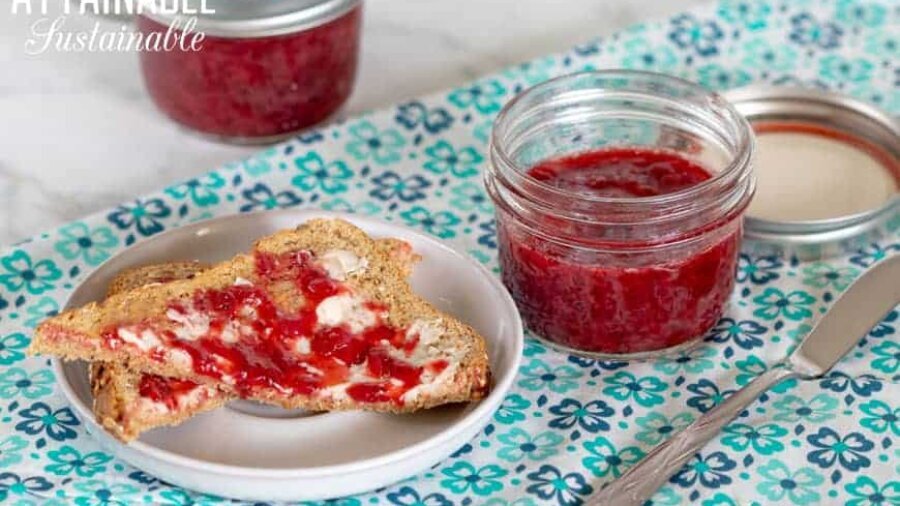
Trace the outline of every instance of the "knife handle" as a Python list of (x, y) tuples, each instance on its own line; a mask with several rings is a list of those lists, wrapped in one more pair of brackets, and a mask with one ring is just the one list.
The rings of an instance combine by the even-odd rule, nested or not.
[(774, 367), (757, 377), (747, 385), (730, 396), (721, 404), (708, 411), (687, 427), (649, 452), (642, 460), (586, 502), (586, 506), (641, 506), (697, 453), (701, 448), (763, 393), (781, 381), (800, 375), (787, 367)]

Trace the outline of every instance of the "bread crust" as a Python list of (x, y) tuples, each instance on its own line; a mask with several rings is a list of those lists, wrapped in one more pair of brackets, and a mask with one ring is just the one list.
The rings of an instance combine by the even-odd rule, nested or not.
[[(454, 357), (452, 374), (442, 374), (443, 380), (430, 384), (402, 404), (387, 401), (360, 404), (345, 396), (332, 395), (318, 396), (285, 395), (273, 388), (254, 391), (253, 399), (285, 407), (320, 411), (365, 409), (386, 412), (410, 412), (447, 403), (471, 401), (484, 397), (489, 389), (490, 373), (484, 340), (471, 327), (441, 312), (413, 293), (406, 280), (410, 263), (398, 261), (395, 255), (396, 243), (374, 240), (347, 221), (318, 219), (307, 222), (294, 230), (283, 231), (258, 240), (253, 247), (256, 251), (275, 254), (305, 250), (317, 255), (333, 249), (347, 250), (368, 261), (369, 267), (345, 281), (357, 292), (388, 307), (386, 319), (394, 327), (407, 327), (418, 319), (433, 321), (441, 329), (437, 352), (452, 352)], [(198, 289), (223, 289), (233, 284), (236, 279), (253, 277), (254, 263), (252, 255), (242, 254), (196, 274), (194, 278), (144, 286), (113, 295), (103, 302), (89, 304), (49, 319), (39, 325), (29, 349), (29, 353), (49, 353), (71, 359), (108, 362), (127, 361), (134, 370), (171, 377), (188, 379), (234, 393), (232, 386), (195, 373), (190, 365), (157, 361), (131, 348), (112, 350), (105, 346), (101, 334), (104, 329), (163, 315), (169, 302), (176, 300), (188, 301)]]

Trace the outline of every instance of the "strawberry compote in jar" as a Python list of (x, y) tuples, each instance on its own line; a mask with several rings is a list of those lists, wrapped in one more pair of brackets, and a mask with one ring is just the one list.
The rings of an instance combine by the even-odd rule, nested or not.
[[(180, 28), (193, 21), (192, 32), (203, 35), (198, 51), (184, 43), (161, 51), (141, 51), (141, 65), (147, 89), (157, 106), (167, 115), (185, 127), (230, 142), (267, 143), (279, 140), (329, 117), (348, 99), (354, 85), (359, 48), (362, 6), (360, 0), (183, 0), (180, 4), (190, 8), (190, 14), (169, 14), (148, 10), (138, 17), (138, 27), (145, 39), (152, 34), (162, 37), (171, 28)], [(196, 8), (201, 4), (207, 6), (206, 12)]]
[(626, 71), (602, 71), (560, 77), (525, 91), (507, 105), (495, 122), (485, 183), (496, 206), (498, 243), (502, 276), (531, 331), (543, 340), (568, 351), (602, 357), (628, 358), (645, 357), (692, 346), (716, 323), (731, 295), (741, 238), (742, 216), (755, 190), (750, 168), (753, 144), (750, 126), (723, 98), (685, 81), (657, 74)]

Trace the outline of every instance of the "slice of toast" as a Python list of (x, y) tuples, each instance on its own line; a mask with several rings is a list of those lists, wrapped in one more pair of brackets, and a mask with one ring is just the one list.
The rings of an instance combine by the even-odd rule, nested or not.
[(482, 399), (489, 387), (490, 374), (484, 340), (470, 327), (441, 312), (413, 293), (405, 278), (407, 268), (393, 257), (390, 245), (377, 242), (347, 221), (320, 219), (258, 240), (251, 254), (240, 255), (197, 274), (193, 279), (146, 286), (67, 312), (43, 322), (36, 331), (29, 352), (95, 361), (127, 361), (140, 371), (212, 385), (240, 396), (294, 408), (314, 410), (363, 409), (396, 412), (408, 412), (441, 404)]
[[(119, 362), (102, 363), (97, 362), (90, 365), (90, 378), (93, 397), (93, 412), (98, 422), (120, 440), (127, 442), (136, 438), (143, 432), (159, 427), (176, 425), (197, 414), (217, 408), (236, 397), (229, 392), (210, 385), (196, 383), (189, 380), (161, 377), (129, 368), (127, 364)], [(143, 286), (191, 278), (210, 266), (197, 262), (171, 262), (128, 269), (118, 274), (108, 286), (107, 298)], [(406, 242), (393, 239), (379, 239), (391, 245), (394, 257), (405, 267), (405, 275), (410, 275), (413, 264), (419, 259)]]
[[(90, 365), (90, 376), (93, 399), (93, 412), (98, 422), (120, 440), (127, 442), (136, 438), (143, 432), (157, 427), (176, 425), (199, 413), (217, 408), (234, 397), (212, 385), (200, 384), (190, 381), (142, 373), (121, 362), (95, 362)], [(107, 296), (113, 296), (143, 286), (191, 278), (209, 266), (196, 262), (172, 262), (167, 264), (150, 265), (126, 270), (118, 274), (109, 285)]]

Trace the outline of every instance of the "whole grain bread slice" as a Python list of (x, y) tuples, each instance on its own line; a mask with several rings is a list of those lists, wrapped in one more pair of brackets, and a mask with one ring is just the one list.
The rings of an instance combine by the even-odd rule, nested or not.
[[(109, 362), (126, 361), (137, 370), (159, 375), (187, 379), (255, 399), (287, 407), (316, 410), (366, 409), (375, 411), (408, 412), (447, 403), (476, 400), (484, 396), (489, 387), (490, 373), (484, 340), (470, 327), (441, 312), (413, 293), (405, 278), (409, 268), (393, 256), (391, 245), (376, 241), (347, 221), (318, 219), (310, 221), (294, 230), (283, 231), (258, 240), (252, 253), (240, 255), (197, 274), (193, 279), (140, 287), (56, 316), (39, 325), (29, 349), (31, 353), (49, 353), (72, 359)], [(219, 354), (213, 357), (229, 374), (209, 374), (195, 367), (193, 357), (176, 351), (168, 339), (159, 346), (148, 347), (109, 338), (126, 335), (123, 331), (143, 325), (158, 325), (153, 332), (161, 330), (193, 331), (183, 319), (176, 321), (168, 316), (173, 304), (190, 306), (198, 293), (219, 293), (239, 284), (265, 284), (267, 293), (282, 312), (302, 310), (305, 301), (290, 289), (269, 280), (258, 262), (267, 256), (290, 258), (311, 257), (313, 263), (324, 262), (325, 257), (336, 251), (349, 253), (368, 264), (363, 268), (347, 274), (341, 282), (352, 295), (384, 309), (379, 315), (389, 327), (398, 330), (403, 338), (416, 343), (412, 352), (418, 361), (410, 365), (428, 364), (428, 373), (420, 374), (421, 382), (405, 390), (400, 398), (389, 398), (381, 394), (363, 399), (347, 393), (359, 385), (387, 391), (398, 386), (398, 379), (384, 377), (385, 368), (373, 373), (370, 359), (366, 371), (348, 366), (359, 377), (310, 392), (287, 391), (283, 385), (255, 385), (250, 388), (235, 384), (232, 363)], [(399, 380), (399, 386), (406, 387), (405, 380)], [(440, 362), (444, 367), (431, 367)], [(384, 354), (398, 351), (392, 348)]]
[[(153, 375), (131, 368), (124, 362), (97, 362), (90, 365), (90, 379), (93, 398), (93, 412), (98, 422), (120, 440), (127, 442), (137, 438), (141, 433), (159, 427), (176, 425), (200, 413), (215, 409), (236, 398), (232, 393), (212, 385), (195, 383), (190, 381)], [(127, 269), (119, 273), (110, 284), (107, 291), (107, 298), (143, 286), (193, 278), (198, 273), (210, 266), (197, 262), (169, 262)], [(419, 259), (406, 242), (393, 239), (379, 239), (392, 247), (394, 258), (406, 268), (405, 275), (410, 275), (413, 264)]]

